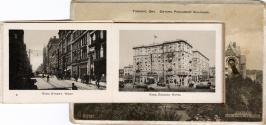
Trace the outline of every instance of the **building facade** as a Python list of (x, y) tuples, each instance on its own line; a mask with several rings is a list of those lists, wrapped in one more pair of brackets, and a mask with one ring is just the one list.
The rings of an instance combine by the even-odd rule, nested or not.
[(119, 78), (123, 78), (124, 76), (124, 69), (119, 69)]
[(215, 78), (215, 73), (216, 75), (215, 71), (216, 73), (215, 67), (210, 67), (209, 70), (209, 77), (211, 78)]
[(59, 39), (54, 36), (55, 37), (51, 37), (47, 45), (47, 64), (48, 70), (47, 68), (47, 73), (53, 75), (57, 75), (59, 72), (58, 73), (59, 69), (59, 62), (58, 64), (59, 56), (58, 49)]
[(226, 77), (231, 77), (233, 75), (240, 74), (245, 80), (246, 76), (246, 59), (245, 55), (242, 55), (241, 52), (240, 47), (236, 45), (236, 42), (230, 42), (226, 49), (225, 54), (225, 73)]
[(36, 88), (30, 79), (32, 76), (32, 66), (30, 63), (29, 55), (27, 52), (26, 44), (24, 42), (24, 31), (22, 30), (9, 30), (9, 89), (13, 90), (17, 90), (34, 89)]
[(125, 66), (123, 70), (123, 74), (124, 82), (128, 83), (132, 83), (133, 81), (133, 76), (134, 72), (133, 65), (127, 65), (129, 66)]
[(198, 51), (193, 51), (192, 67), (193, 74), (192, 75), (192, 80), (195, 81), (204, 81), (208, 79), (209, 79), (209, 58), (208, 58), (200, 52)]
[(127, 65), (129, 66), (125, 66), (124, 69), (124, 76), (134, 75), (133, 74), (133, 65)]
[(100, 77), (102, 81), (106, 81), (106, 31), (100, 30), (61, 30), (58, 32), (59, 38), (59, 51), (58, 51), (60, 56), (59, 61), (59, 70), (64, 78), (76, 78), (76, 77), (80, 79), (84, 78), (85, 75), (89, 75), (92, 80), (94, 80), (98, 78), (96, 77)]
[[(198, 73), (193, 75), (195, 76), (204, 75), (203, 71), (208, 74), (209, 65), (208, 60), (204, 55), (198, 52), (193, 52), (193, 48), (191, 44), (183, 40), (177, 40), (175, 41), (166, 42), (159, 44), (155, 44), (151, 45), (134, 47), (133, 65), (134, 71), (134, 82), (139, 83), (157, 83), (176, 84), (184, 86), (188, 86), (192, 79), (193, 70)], [(199, 64), (202, 65), (198, 69), (194, 68)], [(193, 68), (193, 58), (196, 62)], [(195, 57), (194, 54), (198, 54)], [(202, 61), (198, 63), (197, 61)]]
[(43, 49), (43, 68), (42, 73), (47, 74), (48, 64), (48, 59), (47, 61), (48, 55), (47, 57), (47, 52), (46, 45)]
[(58, 47), (59, 45), (58, 51), (60, 56), (59, 59), (59, 75), (60, 73), (59, 77), (63, 78), (64, 77), (66, 79), (70, 79), (71, 77), (71, 59), (72, 61), (71, 52), (71, 33), (74, 31), (72, 30), (59, 30), (58, 34), (59, 38), (59, 43)]

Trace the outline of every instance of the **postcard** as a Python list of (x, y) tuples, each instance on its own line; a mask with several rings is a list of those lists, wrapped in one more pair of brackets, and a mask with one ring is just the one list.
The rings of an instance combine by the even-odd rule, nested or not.
[[(223, 48), (224, 44), (223, 39), (223, 25), (218, 23), (188, 23), (184, 24), (180, 23), (175, 24), (130, 24), (118, 25), (119, 39), (119, 94), (117, 93), (115, 97), (120, 98), (119, 102), (128, 102), (129, 99), (136, 102), (144, 102), (187, 103), (199, 102), (208, 103), (223, 103), (223, 89), (224, 85), (223, 74)], [(199, 96), (199, 98), (195, 99), (195, 95)], [(132, 96), (135, 98), (126, 98)]]
[[(223, 61), (223, 23), (174, 23), (170, 24), (152, 23), (116, 23), (68, 22), (18, 22), (16, 23), (3, 23), (3, 83), (3, 103), (10, 103), (74, 102), (105, 102), (109, 103), (114, 102), (122, 102), (129, 103), (140, 102), (147, 103), (151, 102), (164, 103), (220, 103), (224, 102), (224, 96)], [(196, 95), (200, 97), (195, 100)]]
[(3, 27), (3, 68), (2, 72), (3, 76), (2, 83), (3, 91), (2, 91), (4, 103), (31, 103), (54, 102), (74, 102), (87, 101), (91, 98), (99, 99), (99, 97), (107, 95), (106, 89), (108, 84), (107, 79), (107, 58), (107, 43), (109, 35), (107, 24), (66, 23), (58, 22), (26, 22), (21, 23), (4, 23), (2, 29)]

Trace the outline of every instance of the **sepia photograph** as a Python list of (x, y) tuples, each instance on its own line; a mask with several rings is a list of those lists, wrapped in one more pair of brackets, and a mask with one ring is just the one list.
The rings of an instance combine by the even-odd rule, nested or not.
[(210, 31), (202, 30), (130, 30), (120, 30), (119, 52), (120, 56), (119, 63), (119, 91), (132, 91), (165, 92), (215, 92), (215, 78), (216, 44), (216, 34), (215, 30)]
[(106, 30), (33, 30), (11, 29), (9, 31), (9, 89), (12, 90), (106, 90)]
[[(158, 124), (164, 123), (165, 120), (168, 123), (179, 121), (198, 121), (221, 122), (233, 122), (237, 121), (246, 122), (244, 121), (256, 122), (261, 121), (263, 117), (262, 110), (262, 96), (263, 74), (262, 65), (251, 65), (255, 63), (249, 59), (250, 55), (244, 53), (243, 43), (237, 42), (228, 42), (225, 49), (224, 64), (225, 62), (225, 88), (226, 92), (225, 97), (226, 103), (163, 103), (75, 103), (72, 108), (73, 118), (75, 120), (83, 121), (85, 123), (93, 123), (94, 121), (109, 120), (121, 122), (122, 121), (129, 121), (133, 120), (137, 124), (146, 123), (154, 121), (159, 122)], [(255, 54), (253, 50), (251, 50), (251, 54)]]
[[(251, 54), (263, 54), (254, 52), (255, 49), (248, 48), (250, 51), (249, 55), (245, 53), (245, 44), (236, 41), (234, 42), (230, 41), (226, 43), (224, 60), (225, 68), (224, 66), (225, 74), (225, 88), (226, 92), (225, 97), (225, 103), (160, 103), (76, 103), (72, 105), (73, 121), (82, 121), (82, 123), (93, 123), (94, 121), (111, 120), (118, 123), (132, 121), (136, 124), (148, 123), (156, 121), (159, 124), (167, 123), (167, 124), (171, 123), (176, 124), (177, 121), (195, 121), (222, 122), (260, 122), (263, 118), (263, 114), (262, 110), (263, 106), (263, 68), (263, 64), (254, 65)], [(263, 48), (257, 48), (261, 50)]]

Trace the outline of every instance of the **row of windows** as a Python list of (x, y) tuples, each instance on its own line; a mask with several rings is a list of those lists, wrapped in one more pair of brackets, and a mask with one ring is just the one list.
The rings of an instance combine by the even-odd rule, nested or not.
[(177, 47), (175, 44), (172, 44), (168, 45), (164, 45), (163, 47), (161, 46), (157, 47), (143, 48), (139, 48), (135, 49), (135, 55), (145, 55), (155, 53), (163, 53), (163, 49), (164, 51), (165, 52), (170, 52), (179, 51), (183, 51), (187, 52), (191, 54), (192, 52), (192, 48), (188, 45), (185, 46), (185, 44), (179, 44)]
[[(88, 32), (81, 38), (73, 44), (72, 49), (74, 50), (79, 49), (83, 46), (90, 45), (94, 42), (99, 39), (103, 39), (107, 36), (106, 35), (105, 31), (101, 30), (100, 31)], [(74, 40), (78, 38), (82, 35), (83, 35), (84, 32), (86, 32), (86, 30), (76, 30), (78, 31), (73, 31), (73, 33), (66, 38), (66, 39), (62, 41), (62, 48), (65, 48), (66, 45), (70, 43)], [(68, 46), (66, 52), (67, 51), (71, 51), (71, 48), (69, 47)], [(62, 37), (63, 37), (63, 35), (59, 35)], [(59, 32), (63, 32), (65, 31), (61, 31)], [(67, 45), (69, 46), (71, 45)], [(91, 33), (93, 34), (90, 34)], [(64, 49), (63, 50), (64, 52)]]
[(77, 30), (73, 32), (72, 36), (72, 40), (74, 40), (81, 36), (85, 31), (86, 33), (86, 30)]

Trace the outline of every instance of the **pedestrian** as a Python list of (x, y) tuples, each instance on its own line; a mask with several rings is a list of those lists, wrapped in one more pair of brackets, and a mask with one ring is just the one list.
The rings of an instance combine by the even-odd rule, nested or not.
[(170, 91), (171, 89), (170, 84), (168, 82), (167, 86)]
[(81, 78), (81, 83), (82, 83), (86, 84), (85, 79), (85, 75), (82, 75)]
[(99, 89), (100, 88), (100, 84), (99, 84), (101, 79), (101, 75), (97, 75), (96, 81), (96, 85)]
[(170, 87), (169, 80), (166, 80), (166, 84), (169, 90), (172, 89)]
[(89, 84), (90, 78), (90, 76), (86, 74), (85, 76), (85, 80), (86, 84)]
[(47, 75), (47, 82), (49, 82), (49, 75)]
[(77, 85), (76, 87), (74, 83), (72, 83), (72, 90), (78, 90)]
[(75, 81), (77, 82), (78, 78), (76, 74), (74, 76)]

